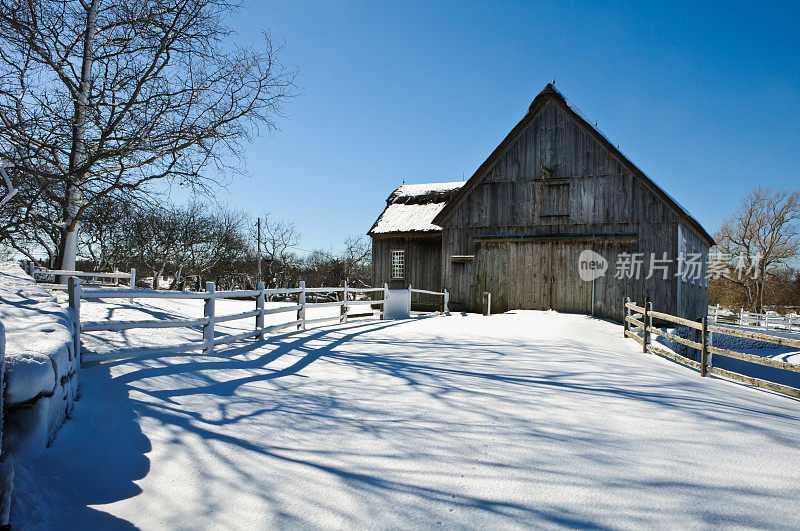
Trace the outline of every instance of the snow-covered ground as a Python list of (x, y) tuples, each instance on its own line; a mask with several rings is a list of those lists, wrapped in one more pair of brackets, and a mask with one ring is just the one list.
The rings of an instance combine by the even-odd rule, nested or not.
[[(81, 370), (82, 398), (50, 448), (19, 463), (14, 523), (39, 527), (125, 528), (418, 527), (695, 527), (726, 526), (800, 528), (800, 401), (699, 374), (653, 355), (642, 355), (636, 342), (622, 338), (621, 326), (581, 316), (522, 310), (490, 317), (457, 314), (399, 321), (366, 320), (272, 336), (266, 344), (243, 341), (208, 356), (198, 354), (99, 365)], [(123, 320), (138, 312), (158, 316), (201, 316), (201, 303), (124, 303), (83, 305), (84, 321), (110, 315)], [(119, 334), (114, 345), (160, 344), (185, 338), (166, 338), (159, 330)], [(84, 348), (101, 352), (111, 344), (99, 334), (84, 335)], [(231, 313), (253, 303), (231, 302)]]
[(55, 436), (62, 423), (72, 408), (77, 387), (78, 362), (73, 351), (73, 328), (67, 309), (58, 303), (48, 290), (35, 284), (32, 278), (25, 273), (17, 262), (0, 260), (0, 322), (5, 328), (5, 360), (6, 364), (4, 408), (7, 415), (4, 423), (5, 435), (4, 448), (18, 452), (30, 449), (44, 448)]

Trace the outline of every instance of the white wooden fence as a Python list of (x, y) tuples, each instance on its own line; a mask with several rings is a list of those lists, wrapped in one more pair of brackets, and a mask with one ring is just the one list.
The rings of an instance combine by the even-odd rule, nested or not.
[[(635, 340), (641, 345), (643, 353), (652, 352), (698, 370), (704, 378), (708, 373), (800, 398), (800, 389), (714, 366), (714, 356), (721, 356), (795, 373), (800, 373), (800, 365), (790, 363), (780, 360), (713, 346), (709, 336), (714, 333), (732, 336), (794, 348), (800, 348), (800, 339), (783, 337), (709, 323), (708, 317), (704, 317), (698, 322), (665, 313), (654, 311), (648, 296), (643, 306), (639, 306), (628, 298), (624, 301), (623, 312), (624, 336)], [(700, 351), (700, 362), (654, 344), (653, 334)], [(654, 320), (661, 320), (679, 326), (691, 328), (699, 332), (699, 342), (676, 335), (654, 325)], [(641, 332), (641, 336), (634, 331), (637, 327)]]
[[(202, 340), (161, 348), (137, 348), (121, 349), (106, 353), (81, 353), (82, 364), (140, 357), (150, 357), (199, 350), (211, 354), (216, 346), (250, 338), (264, 340), (266, 334), (288, 328), (305, 329), (307, 325), (330, 322), (347, 323), (349, 318), (377, 315), (370, 309), (374, 306), (380, 306), (379, 317), (383, 317), (384, 296), (389, 287), (369, 288), (337, 287), (306, 288), (305, 282), (300, 282), (298, 288), (265, 289), (263, 281), (253, 290), (216, 291), (214, 282), (207, 282), (205, 292), (164, 291), (125, 289), (87, 289), (78, 278), (71, 276), (68, 282), (69, 304), (74, 325), (76, 353), (80, 354), (80, 333), (95, 331), (119, 331), (141, 328), (181, 328), (202, 327)], [(130, 299), (134, 298), (185, 299), (199, 299), (204, 301), (204, 313), (202, 317), (191, 319), (81, 322), (80, 317), (81, 300), (114, 299)], [(255, 309), (235, 314), (217, 315), (214, 301), (221, 299), (236, 299), (253, 298), (255, 302)], [(242, 319), (254, 319), (254, 329), (243, 333), (215, 336), (215, 324)], [(340, 307), (339, 316), (306, 319), (307, 308)], [(282, 295), (296, 300), (296, 304), (265, 309), (265, 302), (268, 295)], [(295, 319), (265, 327), (264, 315), (291, 313)], [(307, 302), (310, 294), (334, 294), (338, 300), (330, 302)], [(447, 314), (448, 292), (435, 292), (424, 290), (414, 290), (409, 286), (411, 292), (443, 296), (442, 312)], [(356, 307), (367, 307), (367, 313), (355, 313), (350, 310)], [(367, 294), (375, 294), (366, 299), (356, 299)]]
[[(429, 295), (442, 297), (441, 307), (441, 312), (445, 314), (449, 314), (449, 293), (446, 289), (441, 292), (439, 292), (421, 289), (414, 289), (410, 284), (408, 288), (412, 295), (412, 303), (413, 301), (413, 294)], [(388, 285), (383, 286), (388, 290)]]
[(783, 316), (777, 314), (745, 312), (742, 308), (737, 312), (733, 312), (717, 306), (708, 306), (708, 316), (709, 320), (715, 323), (731, 324), (739, 326), (752, 326), (776, 329), (782, 329), (787, 331), (800, 333), (800, 317), (794, 313)]
[[(68, 270), (58, 270), (48, 269), (37, 266), (32, 262), (28, 262), (28, 274), (39, 284), (50, 289), (55, 289), (66, 290), (69, 286), (63, 283), (59, 283), (59, 278), (70, 277), (76, 277), (87, 280), (96, 284), (115, 286), (119, 285), (119, 280), (127, 280), (127, 285), (131, 288), (135, 288), (136, 276), (136, 269), (132, 268), (129, 273), (121, 272), (92, 272)], [(53, 277), (53, 282), (49, 281), (49, 277)]]

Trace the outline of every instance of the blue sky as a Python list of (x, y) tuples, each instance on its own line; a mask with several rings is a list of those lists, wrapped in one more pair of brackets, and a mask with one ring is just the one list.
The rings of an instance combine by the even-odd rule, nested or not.
[(800, 3), (668, 2), (624, 4), (584, 2), (438, 3), (421, 2), (252, 2), (234, 21), (243, 44), (256, 42), (261, 29), (286, 42), (282, 61), (297, 66), (302, 94), (290, 103), (276, 133), (262, 135), (249, 146), (245, 161), (250, 177), (236, 179), (220, 200), (241, 208), (294, 221), (303, 236), (300, 249), (336, 248), (346, 236), (365, 233), (379, 214), (389, 193), (402, 183), (449, 181), (468, 178), (524, 114), (535, 96), (549, 80), (589, 118), (645, 172), (688, 209), (712, 233), (746, 193), (759, 185), (798, 189), (800, 181)]

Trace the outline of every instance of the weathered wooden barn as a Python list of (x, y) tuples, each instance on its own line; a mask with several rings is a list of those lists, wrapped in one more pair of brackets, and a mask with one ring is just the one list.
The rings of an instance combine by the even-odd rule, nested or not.
[[(700, 224), (623, 154), (549, 83), (531, 104), (527, 113), (466, 183), (400, 186), (387, 200), (387, 206), (369, 233), (373, 242), (374, 282), (450, 291), (452, 308), (479, 311), (483, 292), (491, 292), (493, 312), (511, 309), (545, 309), (588, 314), (620, 320), (624, 296), (641, 303), (648, 295), (657, 310), (696, 320), (707, 312), (708, 287), (704, 272), (688, 271), (687, 260), (704, 265), (713, 240)], [(609, 269), (591, 282), (581, 279), (579, 257), (587, 249), (602, 256)]]

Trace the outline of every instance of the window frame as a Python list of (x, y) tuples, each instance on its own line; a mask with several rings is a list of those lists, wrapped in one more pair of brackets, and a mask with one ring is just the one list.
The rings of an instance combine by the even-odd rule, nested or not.
[[(406, 255), (405, 249), (391, 249), (390, 272), (390, 276), (391, 280), (401, 280), (405, 279), (405, 253)], [(400, 257), (399, 265), (395, 259), (396, 257)], [(399, 277), (397, 272), (399, 269)]]
[(540, 181), (538, 192), (533, 192), (536, 199), (539, 218), (570, 218), (570, 204), (571, 184), (569, 179), (553, 179)]

